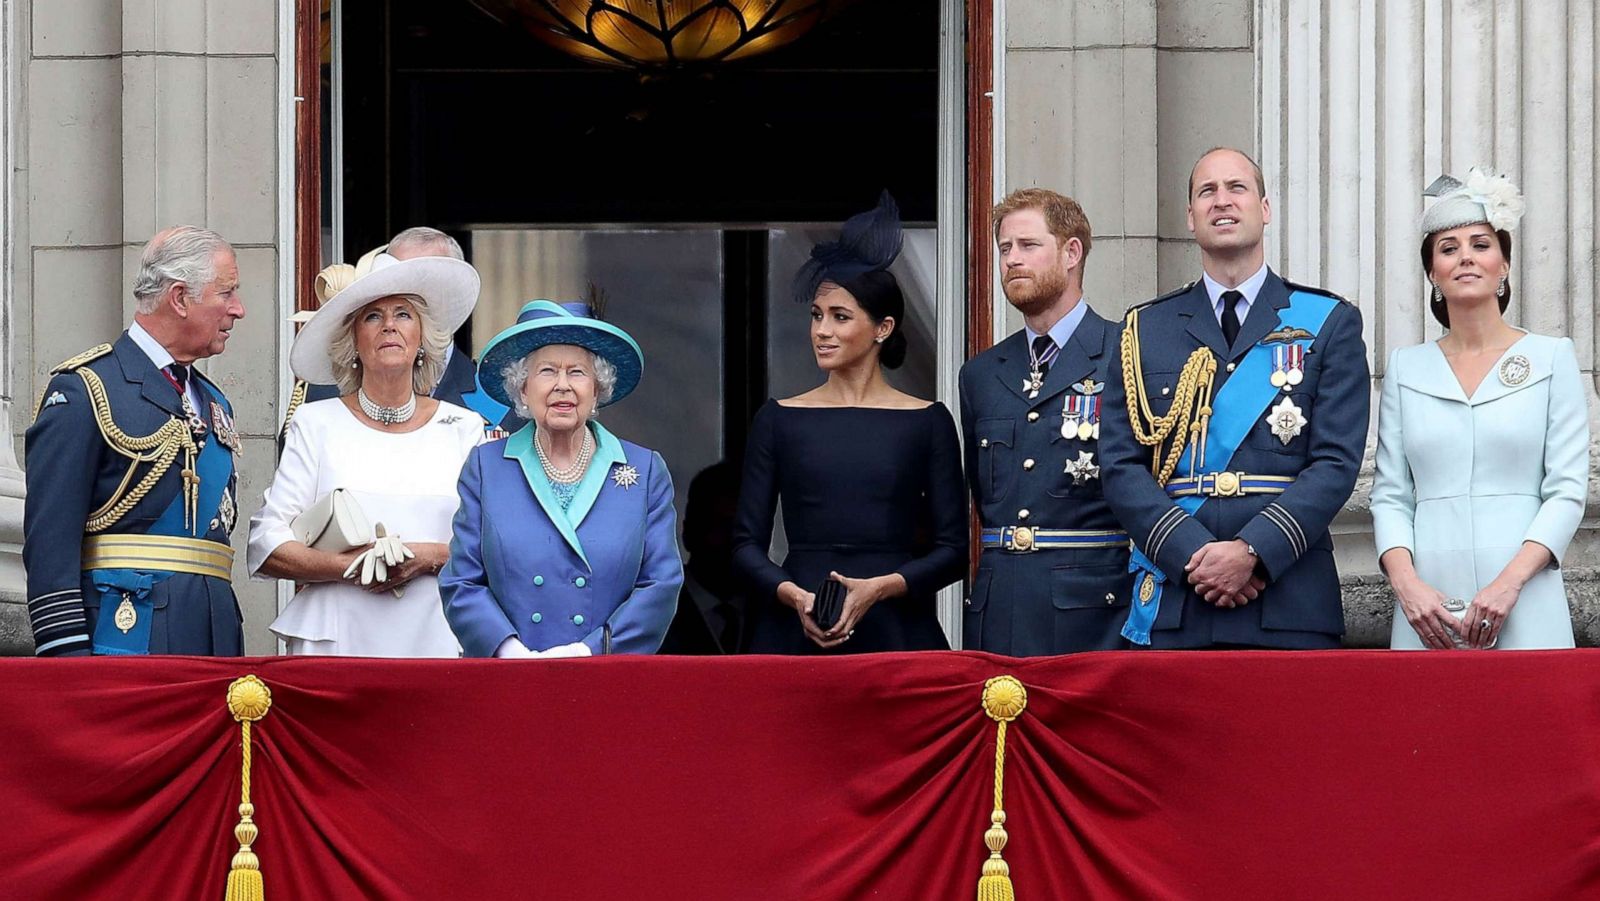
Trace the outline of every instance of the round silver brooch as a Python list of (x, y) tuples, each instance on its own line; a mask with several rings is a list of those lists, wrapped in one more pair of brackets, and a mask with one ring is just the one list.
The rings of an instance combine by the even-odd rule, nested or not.
[(1509, 387), (1519, 386), (1527, 380), (1531, 373), (1531, 364), (1527, 357), (1520, 354), (1516, 354), (1509, 357), (1501, 363), (1498, 373), (1500, 380)]

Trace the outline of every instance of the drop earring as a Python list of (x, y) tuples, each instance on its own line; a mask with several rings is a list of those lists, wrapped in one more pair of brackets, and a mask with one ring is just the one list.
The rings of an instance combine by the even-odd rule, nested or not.
[(1499, 281), (1496, 293), (1497, 298), (1504, 298), (1507, 288), (1507, 276), (1502, 275)]
[(1436, 304), (1442, 304), (1444, 301), (1442, 291), (1437, 283), (1433, 283), (1432, 290), (1432, 301)]

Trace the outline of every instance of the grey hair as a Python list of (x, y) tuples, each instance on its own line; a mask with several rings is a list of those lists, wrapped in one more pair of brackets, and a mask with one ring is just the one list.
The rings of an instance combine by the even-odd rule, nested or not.
[[(389, 297), (400, 297), (411, 303), (420, 317), (421, 349), (423, 353), (421, 365), (413, 367), (412, 388), (417, 395), (429, 395), (445, 371), (447, 351), (453, 340), (452, 335), (438, 326), (425, 299), (415, 295), (403, 294)], [(364, 370), (360, 368), (355, 339), (355, 320), (369, 304), (346, 315), (344, 325), (330, 342), (329, 351), (337, 387), (341, 395), (352, 394), (361, 386)], [(390, 299), (386, 297), (372, 303)]]
[(395, 235), (387, 245), (387, 251), (390, 255), (398, 257), (408, 249), (419, 249), (438, 245), (445, 251), (440, 255), (464, 261), (464, 253), (458, 241), (443, 231), (427, 226), (416, 226), (402, 231)]
[[(518, 416), (524, 419), (532, 419), (532, 414), (523, 397), (523, 390), (529, 375), (529, 362), (540, 347), (519, 359), (514, 360), (502, 368), (501, 374), (504, 391), (513, 402), (513, 409)], [(617, 372), (613, 364), (605, 358), (589, 350), (597, 385), (596, 394), (596, 405), (589, 415), (591, 419), (597, 418), (599, 407), (610, 402), (616, 388)]]
[(194, 226), (176, 226), (157, 234), (144, 247), (132, 293), (137, 302), (136, 309), (139, 314), (152, 314), (159, 308), (161, 299), (174, 284), (183, 284), (185, 298), (191, 298), (201, 293), (216, 277), (215, 253), (220, 250), (233, 251), (232, 245), (214, 231)]

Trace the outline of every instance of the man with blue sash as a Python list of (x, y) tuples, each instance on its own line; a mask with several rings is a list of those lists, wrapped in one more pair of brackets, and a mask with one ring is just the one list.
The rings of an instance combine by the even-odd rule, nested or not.
[(1007, 196), (993, 211), (1003, 288), (1009, 302), (1023, 314), (1024, 328), (962, 366), (959, 381), (966, 470), (980, 524), (982, 550), (964, 616), (963, 646), (1016, 657), (1127, 647), (1119, 631), (1129, 612), (1128, 537), (1108, 506), (1101, 479), (1100, 434), (1108, 367), (1116, 353), (1116, 327), (1090, 308), (1082, 293), (1084, 265), (1091, 246), (1091, 226), (1077, 202), (1054, 191), (1030, 187)]
[(223, 351), (234, 323), (244, 316), (235, 251), (222, 237), (205, 229), (180, 225), (156, 235), (144, 248), (134, 291), (138, 309), (133, 322), (114, 344), (103, 344), (55, 366), (25, 439), (26, 493), (23, 548), (31, 622), (38, 656), (160, 654), (241, 655), (242, 622), (231, 579), (233, 551), (228, 541), (238, 515), (235, 459), (241, 445), (227, 398), (192, 364)]
[(1136, 545), (1129, 567), (1134, 599), (1123, 635), (1137, 645), (1159, 648), (1337, 648), (1344, 628), (1339, 582), (1328, 527), (1353, 490), (1367, 435), (1370, 383), (1359, 310), (1333, 294), (1283, 280), (1266, 266), (1261, 236), (1272, 215), (1260, 169), (1246, 154), (1219, 147), (1202, 156), (1191, 174), (1187, 220), (1202, 253), (1202, 279), (1128, 312), (1108, 383), (1101, 446), (1106, 496)]
[[(476, 362), (453, 345), (448, 349), (445, 370), (431, 393), (434, 398), (473, 410), (484, 418), (486, 432), (491, 438), (504, 436), (520, 429), (524, 422), (514, 411), (495, 400), (478, 385)], [(399, 260), (428, 256), (442, 256), (463, 261), (464, 254), (460, 244), (447, 233), (430, 227), (418, 226), (399, 232), (388, 244), (365, 255), (357, 266), (357, 270), (364, 273), (377, 253), (385, 252)], [(337, 386), (314, 384), (296, 380), (279, 435), (285, 434), (291, 418), (301, 404), (339, 396)]]

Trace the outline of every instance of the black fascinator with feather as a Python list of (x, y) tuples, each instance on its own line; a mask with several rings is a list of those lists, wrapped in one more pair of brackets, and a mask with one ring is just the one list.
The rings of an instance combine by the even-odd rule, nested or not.
[(817, 289), (826, 281), (842, 284), (849, 283), (868, 273), (886, 270), (899, 255), (903, 240), (899, 210), (894, 198), (885, 189), (874, 209), (850, 217), (843, 225), (839, 240), (819, 243), (813, 247), (809, 259), (797, 272), (794, 283), (794, 300), (809, 304), (815, 297)]

